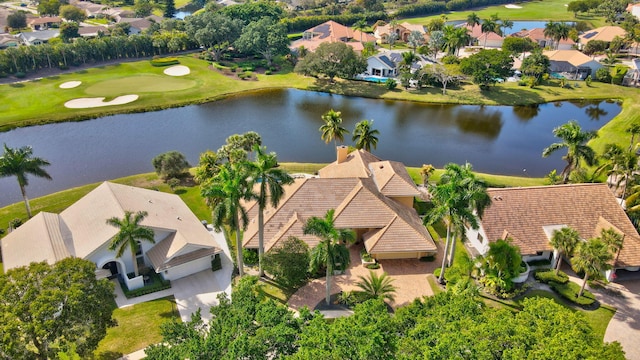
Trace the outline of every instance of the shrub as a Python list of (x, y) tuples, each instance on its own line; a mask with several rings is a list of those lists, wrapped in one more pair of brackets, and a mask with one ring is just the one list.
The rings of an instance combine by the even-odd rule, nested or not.
[(151, 60), (151, 65), (155, 67), (161, 67), (179, 64), (180, 63), (178, 59), (174, 57), (168, 57), (164, 58), (155, 58)]
[(390, 79), (387, 79), (385, 83), (385, 87), (389, 90), (394, 90), (397, 86), (397, 81), (393, 79), (389, 78)]
[(21, 79), (26, 77), (26, 74), (23, 72), (17, 72), (13, 75), (17, 78)]
[(460, 60), (457, 56), (453, 55), (445, 55), (441, 60), (443, 64), (459, 64), (460, 62)]
[(555, 271), (556, 270), (552, 269), (551, 270), (539, 271), (535, 271), (534, 275), (535, 279), (541, 282), (546, 283), (554, 282), (560, 284), (566, 284), (569, 280), (568, 275), (560, 270), (556, 276)]
[(375, 270), (373, 269), (378, 269), (380, 268), (380, 264), (378, 263), (375, 263), (371, 264), (367, 264), (366, 267), (368, 269)]
[(18, 218), (13, 218), (9, 223), (9, 227), (12, 229), (16, 229), (22, 225), (23, 223), (22, 219)]
[(368, 300), (367, 294), (361, 291), (344, 291), (339, 294), (337, 299), (338, 303), (345, 305), (349, 307), (353, 307), (358, 304), (362, 303)]
[(172, 190), (173, 190), (177, 187), (180, 186), (181, 182), (179, 179), (175, 178), (171, 178), (169, 179), (168, 179), (166, 183), (167, 183)]
[(564, 298), (576, 304), (583, 306), (587, 306), (592, 305), (595, 301), (595, 296), (590, 292), (586, 290), (583, 292), (582, 296), (578, 298), (577, 295), (580, 291), (580, 287), (578, 284), (571, 282), (567, 282), (566, 284), (562, 284), (551, 281), (549, 285), (554, 291)]
[(419, 259), (419, 261), (424, 262), (431, 262), (435, 261), (436, 258), (435, 255), (430, 255), (428, 256), (424, 256)]
[(158, 274), (154, 273), (150, 275), (152, 283), (141, 288), (133, 290), (129, 290), (121, 280), (122, 289), (124, 294), (127, 298), (132, 298), (141, 296), (171, 288), (171, 284), (169, 280), (165, 280)]
[(585, 83), (587, 87), (590, 87), (591, 85), (592, 79), (591, 75), (588, 75), (586, 79), (585, 78)]
[(222, 269), (222, 263), (220, 254), (216, 254), (214, 258), (212, 259), (211, 263), (211, 267), (212, 271), (216, 271)]
[(266, 70), (265, 73), (265, 75), (271, 75), (272, 73), (272, 71), (270, 70)]
[(243, 80), (250, 79), (252, 78), (253, 74), (253, 73), (249, 71), (246, 71), (239, 74), (238, 75), (239, 78)]
[(611, 78), (610, 69), (607, 67), (602, 67), (596, 71), (596, 80), (601, 81), (599, 82), (609, 83), (611, 82)]
[(303, 241), (295, 237), (290, 237), (285, 240), (277, 247), (272, 249), (263, 256), (263, 266), (265, 271), (273, 276), (277, 282), (287, 287), (295, 287), (305, 282), (307, 278), (307, 272), (309, 264), (309, 248)]
[(258, 263), (258, 253), (257, 249), (249, 249), (243, 248), (243, 257), (245, 264), (252, 265), (254, 265)]
[(170, 151), (157, 156), (152, 160), (152, 164), (157, 174), (166, 179), (180, 177), (187, 173), (190, 166), (183, 154), (177, 151)]

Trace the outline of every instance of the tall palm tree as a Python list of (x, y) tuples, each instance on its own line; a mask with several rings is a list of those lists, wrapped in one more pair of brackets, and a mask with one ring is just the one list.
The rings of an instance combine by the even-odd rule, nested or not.
[(465, 233), (465, 225), (475, 229), (479, 228), (478, 218), (482, 218), (484, 211), (491, 203), (491, 199), (487, 192), (487, 187), (484, 182), (476, 177), (470, 164), (460, 165), (451, 163), (445, 166), (445, 170), (438, 184), (429, 188), (433, 207), (424, 220), (425, 225), (429, 226), (443, 219), (447, 225), (447, 235), (439, 281), (443, 281), (448, 256), (449, 258), (448, 264), (451, 265), (455, 252), (455, 240), (454, 233), (463, 237)]
[(353, 24), (353, 29), (359, 31), (360, 33), (360, 43), (362, 43), (363, 30), (367, 27), (367, 23), (365, 18), (362, 18)]
[(596, 155), (593, 149), (585, 144), (590, 140), (598, 136), (595, 131), (583, 131), (578, 123), (574, 120), (571, 121), (555, 128), (552, 133), (558, 138), (562, 140), (562, 142), (552, 144), (543, 150), (542, 156), (547, 157), (558, 150), (566, 148), (568, 152), (563, 158), (567, 163), (561, 174), (565, 184), (568, 180), (569, 176), (572, 171), (580, 167), (580, 160), (584, 161), (587, 165), (591, 166), (595, 165)]
[(555, 39), (554, 37), (556, 48), (558, 50), (560, 41), (568, 38), (571, 28), (568, 24), (564, 22), (561, 22), (556, 24), (554, 34), (555, 32)]
[(219, 168), (219, 172), (211, 179), (201, 185), (201, 194), (205, 198), (212, 209), (212, 223), (217, 230), (221, 229), (224, 224), (235, 230), (236, 244), (236, 252), (237, 264), (240, 276), (244, 276), (244, 271), (242, 249), (242, 231), (246, 228), (248, 221), (248, 216), (246, 211), (241, 205), (241, 201), (255, 198), (249, 180), (249, 174), (246, 163), (241, 162), (237, 163), (226, 163)]
[(256, 155), (256, 161), (249, 163), (249, 170), (254, 182), (259, 183), (259, 190), (256, 197), (259, 208), (258, 219), (258, 224), (259, 228), (258, 235), (259, 242), (258, 246), (259, 262), (259, 277), (264, 275), (263, 267), (264, 245), (264, 213), (267, 203), (276, 208), (284, 195), (284, 185), (293, 183), (293, 178), (285, 171), (279, 168), (276, 153), (266, 153), (266, 147), (261, 147), (257, 145), (253, 148)]
[(562, 259), (562, 255), (572, 256), (573, 252), (580, 241), (580, 236), (578, 232), (574, 229), (569, 227), (565, 227), (558, 230), (554, 230), (552, 236), (550, 240), (551, 245), (557, 250), (558, 254), (558, 260), (555, 268), (555, 272), (557, 275), (561, 267)]
[(349, 133), (347, 129), (341, 126), (343, 121), (340, 111), (335, 111), (332, 109), (327, 112), (321, 117), (325, 124), (320, 127), (321, 139), (328, 143), (333, 140), (335, 145), (337, 146), (337, 140), (344, 141), (344, 135)]
[(607, 246), (609, 250), (612, 254), (615, 254), (613, 263), (617, 262), (619, 254), (623, 247), (624, 241), (624, 235), (617, 232), (611, 228), (607, 229), (602, 229), (600, 236), (600, 238)]
[(356, 142), (356, 149), (364, 149), (370, 153), (372, 145), (374, 149), (377, 147), (378, 139), (379, 131), (372, 128), (373, 120), (362, 120), (356, 124), (353, 134), (352, 140)]
[(476, 26), (481, 24), (481, 20), (479, 16), (474, 12), (472, 12), (472, 13), (468, 15), (466, 21), (466, 25), (472, 28)]
[(334, 223), (334, 209), (329, 209), (323, 218), (313, 217), (308, 219), (303, 228), (304, 234), (310, 234), (318, 237), (322, 240), (312, 249), (311, 254), (310, 268), (317, 270), (322, 266), (326, 266), (326, 304), (330, 305), (330, 299), (331, 279), (333, 271), (338, 263), (344, 270), (350, 261), (348, 249), (343, 244), (355, 241), (355, 235), (352, 230), (342, 229), (336, 229)]
[(136, 256), (139, 249), (138, 242), (144, 240), (151, 243), (155, 243), (153, 229), (139, 225), (148, 214), (146, 211), (139, 211), (135, 213), (126, 210), (123, 218), (113, 217), (106, 220), (106, 223), (119, 229), (118, 233), (112, 238), (108, 248), (112, 251), (116, 251), (116, 257), (120, 258), (128, 248), (131, 252), (134, 273), (137, 278), (139, 273)]
[(626, 132), (630, 133), (631, 135), (629, 150), (630, 151), (633, 149), (636, 135), (640, 134), (640, 123), (633, 123), (627, 128)]
[(37, 157), (33, 157), (33, 151), (31, 146), (26, 146), (19, 148), (10, 148), (4, 143), (4, 153), (0, 158), (0, 177), (16, 176), (24, 201), (28, 218), (32, 217), (29, 201), (25, 189), (29, 182), (27, 176), (29, 174), (34, 176), (51, 180), (51, 176), (41, 167), (51, 165), (47, 160)]
[(557, 37), (558, 30), (557, 23), (556, 23), (552, 21), (548, 21), (545, 25), (544, 31), (543, 32), (544, 36), (553, 40)]
[[(496, 33), (500, 32), (499, 28), (499, 24), (495, 21), (491, 19), (484, 19), (481, 25), (481, 30), (482, 34), (487, 34), (492, 32)], [(486, 44), (488, 37), (489, 36), (485, 36), (484, 44), (483, 47), (486, 48)]]
[(443, 29), (444, 39), (444, 45), (447, 50), (449, 54), (458, 55), (459, 49), (469, 43), (471, 39), (467, 27), (457, 27), (457, 28), (452, 25), (445, 25)]
[(571, 260), (573, 270), (577, 272), (584, 272), (583, 283), (577, 297), (582, 296), (586, 284), (589, 277), (593, 277), (597, 276), (603, 271), (608, 270), (611, 266), (609, 263), (613, 257), (609, 250), (608, 246), (600, 238), (593, 238), (585, 242), (581, 242), (577, 248), (574, 256)]
[(507, 28), (510, 29), (512, 29), (514, 25), (514, 22), (510, 20), (506, 19), (504, 19), (499, 22), (499, 27), (501, 28), (502, 36), (505, 36), (505, 32)]
[(376, 272), (369, 270), (369, 277), (359, 276), (360, 280), (355, 283), (365, 293), (369, 299), (377, 299), (393, 301), (396, 297), (394, 295), (396, 291), (395, 287), (392, 285), (393, 279), (385, 272), (379, 276)]

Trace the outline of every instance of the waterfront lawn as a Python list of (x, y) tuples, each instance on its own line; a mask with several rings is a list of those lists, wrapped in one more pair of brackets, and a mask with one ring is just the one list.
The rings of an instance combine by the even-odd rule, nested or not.
[(116, 322), (116, 326), (109, 328), (105, 337), (99, 344), (97, 349), (93, 352), (96, 360), (106, 360), (117, 359), (125, 355), (136, 351), (161, 341), (162, 337), (160, 333), (160, 325), (166, 321), (181, 321), (179, 313), (173, 296), (168, 297), (141, 303), (131, 306), (114, 310), (113, 314), (113, 318)]
[[(497, 13), (500, 19), (517, 20), (542, 21), (584, 21), (594, 28), (605, 25), (605, 21), (603, 17), (592, 14), (579, 14), (576, 18), (572, 12), (567, 11), (567, 0), (545, 0), (543, 1), (537, 1), (517, 2), (516, 5), (521, 6), (521, 9), (512, 9), (506, 8), (504, 4), (463, 11), (456, 11), (444, 13), (448, 20), (466, 20), (468, 15), (474, 12), (482, 19), (486, 19)], [(406, 19), (402, 19), (401, 22), (406, 21), (413, 24), (427, 24), (430, 20), (441, 16), (441, 14), (436, 15)]]

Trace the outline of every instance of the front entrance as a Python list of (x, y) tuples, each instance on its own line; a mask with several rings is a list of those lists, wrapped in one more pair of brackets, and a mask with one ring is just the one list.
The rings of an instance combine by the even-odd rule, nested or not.
[(111, 276), (109, 276), (109, 279), (112, 279), (117, 277), (119, 273), (118, 264), (116, 261), (112, 261), (107, 263), (101, 268), (110, 270), (111, 274)]

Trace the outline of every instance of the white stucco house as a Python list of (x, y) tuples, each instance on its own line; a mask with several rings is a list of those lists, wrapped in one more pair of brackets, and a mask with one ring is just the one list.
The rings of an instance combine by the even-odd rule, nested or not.
[(571, 184), (567, 185), (488, 189), (491, 200), (491, 204), (485, 211), (477, 229), (466, 228), (466, 233), (469, 243), (479, 254), (484, 255), (489, 249), (489, 244), (500, 239), (511, 239), (513, 244), (519, 247), (524, 261), (549, 260), (552, 266), (557, 263), (558, 253), (549, 242), (554, 231), (568, 226), (578, 231), (583, 240), (598, 237), (603, 229), (612, 229), (624, 237), (624, 246), (613, 262), (613, 269), (605, 274), (609, 280), (615, 278), (614, 274), (640, 270), (640, 236), (606, 183), (596, 184)]
[(96, 273), (98, 277), (120, 276), (130, 290), (144, 286), (144, 276), (129, 278), (126, 274), (133, 272), (133, 257), (129, 249), (118, 259), (115, 252), (108, 249), (112, 238), (118, 233), (117, 228), (107, 224), (106, 220), (112, 217), (123, 218), (125, 211), (137, 212), (145, 210), (148, 214), (140, 224), (154, 230), (155, 243), (141, 241), (141, 250), (135, 257), (140, 268), (145, 267), (161, 275), (165, 280), (175, 280), (211, 268), (211, 263), (215, 256), (222, 252), (220, 243), (225, 241), (222, 234), (210, 232), (177, 195), (112, 183), (106, 181), (59, 214), (41, 212), (2, 239), (1, 243), (4, 268), (10, 269), (42, 261), (53, 263), (67, 257), (79, 257), (96, 263)]
[(396, 64), (391, 59), (387, 54), (378, 54), (367, 58), (367, 74), (372, 75), (386, 77), (396, 77), (398, 74), (398, 69)]

